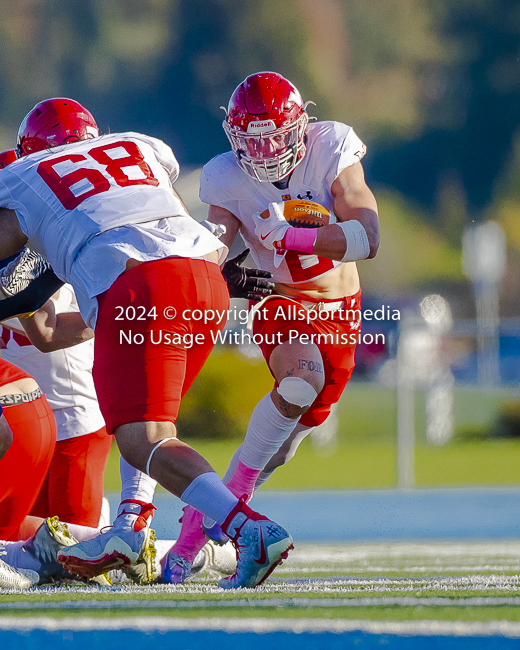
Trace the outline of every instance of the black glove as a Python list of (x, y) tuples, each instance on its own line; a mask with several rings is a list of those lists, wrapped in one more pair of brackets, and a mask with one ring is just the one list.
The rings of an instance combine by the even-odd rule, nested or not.
[(250, 249), (246, 249), (241, 254), (225, 263), (222, 269), (222, 274), (227, 284), (230, 296), (233, 298), (244, 298), (257, 302), (261, 300), (272, 293), (275, 283), (268, 281), (273, 275), (269, 272), (251, 268), (242, 267), (241, 264), (245, 261)]

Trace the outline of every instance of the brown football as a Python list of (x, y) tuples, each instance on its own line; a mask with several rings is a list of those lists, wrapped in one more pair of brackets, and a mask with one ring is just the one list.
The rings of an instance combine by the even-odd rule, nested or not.
[[(327, 209), (317, 203), (309, 201), (297, 199), (298, 200), (289, 200), (284, 202), (284, 216), (291, 226), (301, 228), (314, 228), (329, 224), (330, 213)], [(269, 210), (267, 209), (261, 213), (261, 217), (265, 218), (269, 217)]]

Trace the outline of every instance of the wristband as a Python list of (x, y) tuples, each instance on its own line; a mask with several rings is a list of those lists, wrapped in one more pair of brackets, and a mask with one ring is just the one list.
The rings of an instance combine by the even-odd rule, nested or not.
[(356, 220), (348, 220), (350, 221), (339, 222), (335, 223), (343, 230), (346, 242), (346, 250), (341, 262), (350, 262), (367, 258), (370, 252), (370, 247), (366, 231), (362, 224)]
[(288, 229), (281, 243), (280, 248), (287, 250), (294, 250), (302, 253), (311, 254), (313, 253), (317, 235), (317, 228), (295, 228), (293, 227)]

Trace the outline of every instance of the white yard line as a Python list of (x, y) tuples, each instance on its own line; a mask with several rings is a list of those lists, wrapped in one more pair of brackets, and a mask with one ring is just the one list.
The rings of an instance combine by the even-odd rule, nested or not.
[(120, 599), (81, 601), (58, 601), (37, 603), (23, 602), (2, 603), (2, 610), (28, 610), (36, 608), (46, 610), (68, 610), (133, 609), (192, 609), (223, 608), (255, 608), (278, 607), (304, 608), (313, 607), (317, 608), (403, 606), (407, 607), (426, 606), (459, 607), (520, 606), (520, 597), (487, 597), (453, 598), (433, 597), (386, 596), (384, 597), (354, 598), (310, 598), (300, 597), (256, 599), (229, 599), (185, 601), (173, 600), (150, 600)]
[[(239, 593), (262, 594), (277, 594), (298, 596), (302, 594), (345, 594), (391, 592), (422, 592), (441, 591), (447, 593), (457, 591), (499, 591), (508, 592), (512, 595), (520, 592), (520, 576), (495, 575), (476, 575), (427, 578), (376, 577), (371, 579), (355, 577), (331, 576), (324, 578), (311, 577), (291, 578), (274, 578), (254, 590), (243, 590)], [(141, 586), (124, 584), (110, 587), (90, 587), (70, 585), (35, 589), (26, 592), (4, 589), (0, 589), (0, 594), (16, 594), (35, 605), (34, 600), (46, 596), (73, 594), (113, 596), (106, 602), (113, 602), (126, 596), (145, 595), (149, 597), (160, 594), (169, 594), (176, 597), (183, 596), (217, 595), (231, 601), (239, 594), (218, 588), (213, 581), (194, 580), (182, 585), (167, 585)], [(4, 602), (3, 607), (9, 604)]]
[(0, 617), (0, 630), (12, 630), (26, 633), (33, 630), (52, 631), (70, 630), (74, 631), (121, 630), (133, 630), (146, 633), (184, 630), (193, 631), (209, 630), (213, 631), (266, 633), (279, 631), (297, 633), (323, 633), (327, 632), (342, 633), (357, 631), (373, 634), (473, 637), (477, 636), (495, 637), (520, 638), (520, 623), (503, 621), (479, 622), (442, 621), (428, 620), (395, 622), (389, 621), (340, 620), (306, 619), (294, 620), (270, 618), (216, 618), (185, 619), (154, 616), (152, 617), (112, 618), (108, 619), (90, 618), (68, 619), (54, 619), (46, 617), (17, 618), (7, 617)]

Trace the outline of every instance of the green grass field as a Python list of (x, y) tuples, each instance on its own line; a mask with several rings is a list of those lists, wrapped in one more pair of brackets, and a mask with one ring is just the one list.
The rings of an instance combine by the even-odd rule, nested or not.
[(20, 593), (0, 591), (0, 616), (100, 617), (151, 616), (193, 618), (201, 617), (319, 619), (347, 619), (379, 621), (520, 621), (520, 544), (516, 542), (467, 542), (463, 543), (423, 543), (300, 545), (266, 583), (255, 590), (224, 591), (218, 588), (214, 576), (198, 577), (183, 585), (91, 587), (78, 586), (52, 587)]
[[(153, 616), (197, 621), (212, 620), (244, 621), (250, 629), (262, 631), (262, 621), (299, 620), (309, 624), (323, 622), (413, 622), (440, 625), (449, 621), (463, 630), (477, 622), (486, 625), (514, 625), (520, 621), (520, 543), (512, 541), (487, 542), (378, 543), (299, 545), (264, 585), (255, 590), (242, 590), (232, 593), (217, 589), (215, 577), (199, 577), (182, 586), (165, 585), (146, 587), (116, 586), (109, 588), (50, 588), (25, 594), (4, 593), (0, 598), (2, 616), (92, 617), (97, 618)], [(361, 489), (396, 487), (396, 391), (362, 383), (354, 383), (347, 388), (338, 410), (339, 428), (335, 446), (317, 448), (310, 439), (305, 441), (292, 461), (272, 475), (268, 489)], [(514, 391), (485, 392), (458, 388), (455, 395), (456, 434), (451, 442), (440, 448), (425, 441), (422, 395), (416, 394), (416, 432), (415, 473), (417, 486), (517, 485), (520, 477), (520, 440), (492, 435), (502, 403), (515, 397)], [(239, 440), (188, 440), (222, 475)], [(113, 448), (106, 475), (106, 491), (118, 491), (118, 452)]]
[[(396, 398), (394, 390), (381, 388), (374, 384), (354, 383), (347, 387), (338, 409), (339, 427), (336, 446), (317, 448), (309, 438), (302, 444), (293, 460), (274, 474), (269, 482), (269, 489), (364, 489), (393, 487), (397, 485), (396, 458)], [(520, 481), (520, 439), (492, 437), (493, 428), (501, 405), (514, 395), (514, 391), (505, 390), (493, 392), (470, 389), (458, 389), (455, 394), (455, 411), (456, 429), (454, 439), (441, 448), (426, 442), (424, 434), (424, 411), (420, 392), (416, 397), (416, 434), (415, 473), (417, 486), (517, 485)], [(211, 462), (218, 473), (223, 474), (232, 455), (239, 443), (239, 439), (218, 441), (199, 439), (187, 439), (190, 443)], [(108, 465), (105, 480), (105, 492), (119, 491), (118, 452), (114, 446)]]

